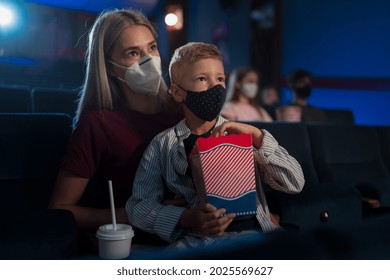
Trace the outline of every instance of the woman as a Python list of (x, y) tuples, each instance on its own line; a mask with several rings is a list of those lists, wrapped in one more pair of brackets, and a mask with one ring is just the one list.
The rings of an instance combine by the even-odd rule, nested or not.
[(227, 96), (227, 100), (229, 100), (225, 105), (220, 114), (231, 121), (262, 121), (269, 122), (273, 120), (263, 107), (259, 106), (259, 85), (260, 79), (259, 75), (255, 69), (248, 67), (242, 67), (234, 70), (231, 74), (229, 80)]
[[(86, 75), (77, 111), (75, 127), (59, 173), (49, 208), (67, 209), (72, 212), (80, 229), (85, 232), (90, 232), (92, 237), (100, 225), (112, 222), (109, 202), (108, 181), (112, 180), (117, 223), (129, 223), (123, 206), (131, 194), (134, 176), (143, 152), (152, 138), (158, 133), (177, 123), (182, 117), (168, 111), (167, 88), (161, 76), (161, 63), (156, 41), (156, 31), (152, 24), (140, 13), (132, 10), (115, 10), (102, 13), (96, 20), (89, 34)], [(136, 233), (134, 241), (141, 236)]]

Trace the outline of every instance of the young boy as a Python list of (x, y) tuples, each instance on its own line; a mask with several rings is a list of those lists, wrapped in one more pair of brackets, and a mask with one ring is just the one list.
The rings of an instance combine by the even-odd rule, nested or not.
[[(219, 115), (226, 96), (224, 69), (221, 54), (215, 46), (204, 43), (188, 43), (175, 51), (170, 63), (169, 70), (171, 81), (170, 92), (175, 101), (182, 104), (185, 118), (174, 127), (161, 133), (154, 138), (145, 152), (138, 168), (133, 187), (133, 193), (127, 202), (126, 209), (130, 224), (144, 230), (158, 235), (168, 242), (180, 241), (188, 246), (196, 246), (200, 244), (208, 244), (233, 231), (251, 230), (257, 228), (265, 232), (275, 230), (279, 227), (271, 222), (270, 215), (262, 188), (258, 189), (257, 212), (256, 216), (243, 222), (234, 223), (235, 214), (225, 213), (225, 209), (217, 209), (211, 204), (198, 204), (195, 187), (192, 180), (188, 163), (188, 156), (198, 137), (215, 136), (244, 133), (251, 134), (255, 150), (254, 155), (256, 162), (259, 166), (261, 179), (275, 189), (289, 193), (297, 193), (302, 190), (304, 183), (304, 177), (300, 165), (284, 148), (280, 147), (270, 133), (250, 125), (228, 121)], [(177, 203), (179, 197), (184, 202), (181, 206), (176, 203), (167, 203), (163, 200), (167, 188), (175, 194)]]

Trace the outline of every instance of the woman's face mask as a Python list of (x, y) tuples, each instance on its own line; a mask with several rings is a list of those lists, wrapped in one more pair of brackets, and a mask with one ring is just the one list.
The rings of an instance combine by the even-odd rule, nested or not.
[(187, 92), (187, 95), (184, 103), (191, 112), (200, 119), (207, 121), (211, 121), (216, 118), (219, 114), (225, 102), (226, 96), (226, 88), (219, 84), (205, 91), (197, 92), (186, 90), (179, 86), (183, 90)]
[(159, 56), (146, 55), (140, 59), (140, 60), (129, 67), (122, 66), (110, 60), (108, 61), (112, 64), (126, 70), (124, 79), (120, 77), (116, 76), (119, 80), (126, 82), (128, 86), (135, 94), (146, 95), (157, 95), (160, 87), (162, 77), (161, 76), (161, 60)]

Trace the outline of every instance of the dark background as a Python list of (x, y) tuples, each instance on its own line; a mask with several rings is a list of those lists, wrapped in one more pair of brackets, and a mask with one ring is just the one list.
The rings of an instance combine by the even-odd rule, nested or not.
[[(99, 12), (108, 8), (132, 7), (143, 11), (157, 26), (159, 30), (158, 42), (165, 72), (172, 52), (175, 48), (189, 41), (202, 41), (216, 44), (223, 53), (227, 75), (233, 68), (244, 65), (252, 65), (259, 69), (263, 77), (263, 85), (274, 84), (280, 87), (284, 103), (288, 102), (292, 95), (285, 88), (284, 79), (288, 72), (298, 67), (304, 67), (313, 74), (315, 87), (310, 102), (314, 105), (325, 108), (336, 108), (353, 110), (357, 124), (378, 125), (390, 125), (390, 114), (386, 113), (390, 105), (390, 18), (387, 13), (390, 9), (390, 2), (386, 0), (330, 0), (324, 1), (302, 0), (193, 0), (187, 1), (163, 0), (71, 1), (40, 0), (32, 1), (21, 1), (15, 0), (10, 2), (19, 7), (20, 16), (15, 27), (10, 29), (0, 27), (0, 83), (71, 88), (77, 88), (83, 83), (84, 59), (88, 30)], [(168, 6), (177, 5), (183, 8), (183, 30), (168, 30), (163, 22)]]

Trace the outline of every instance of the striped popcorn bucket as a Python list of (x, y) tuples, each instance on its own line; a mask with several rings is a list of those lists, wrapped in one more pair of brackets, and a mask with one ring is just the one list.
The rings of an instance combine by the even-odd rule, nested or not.
[(200, 202), (207, 202), (218, 208), (225, 208), (227, 213), (234, 213), (238, 216), (252, 215), (256, 213), (256, 185), (252, 138), (251, 134), (243, 134), (237, 135), (233, 134), (226, 136), (221, 136), (217, 138), (211, 136), (207, 138), (199, 138), (190, 156), (190, 161), (193, 179)]

